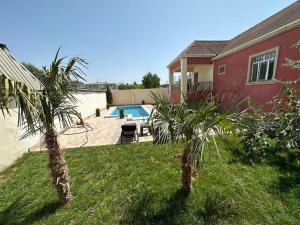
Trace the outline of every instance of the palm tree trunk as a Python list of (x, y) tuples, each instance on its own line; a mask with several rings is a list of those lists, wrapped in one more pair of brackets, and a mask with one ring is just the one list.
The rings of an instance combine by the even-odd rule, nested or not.
[(58, 197), (60, 202), (63, 203), (68, 203), (71, 201), (72, 197), (70, 190), (70, 187), (68, 173), (67, 164), (64, 158), (63, 151), (60, 147), (57, 140), (57, 134), (55, 130), (49, 130), (46, 134), (46, 146), (48, 150), (49, 158), (49, 165), (48, 165), (51, 171), (51, 175), (53, 180), (53, 183), (57, 191)]
[(190, 192), (192, 188), (192, 168), (190, 156), (190, 150), (189, 146), (186, 146), (182, 155), (182, 167), (181, 165), (182, 172), (182, 176), (181, 180), (182, 184), (182, 189), (187, 192)]

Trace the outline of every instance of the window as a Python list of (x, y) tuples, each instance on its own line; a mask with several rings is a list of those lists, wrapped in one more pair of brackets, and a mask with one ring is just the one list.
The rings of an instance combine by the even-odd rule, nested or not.
[(226, 64), (222, 64), (224, 65), (220, 65), (218, 68), (218, 74), (221, 75), (225, 74), (226, 70)]
[(250, 82), (265, 81), (271, 80), (274, 78), (277, 52), (276, 50), (273, 50), (266, 53), (254, 56), (250, 59), (250, 66), (249, 70), (250, 70), (248, 81)]

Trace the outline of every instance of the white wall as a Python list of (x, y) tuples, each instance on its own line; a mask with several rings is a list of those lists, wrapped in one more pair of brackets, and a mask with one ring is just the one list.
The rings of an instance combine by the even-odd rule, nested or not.
[[(17, 128), (17, 123), (18, 117), (16, 109), (10, 109), (11, 116), (7, 115), (4, 119), (1, 112), (0, 117), (0, 171), (6, 167), (10, 165), (25, 152), (27, 152), (29, 148), (39, 142), (40, 136), (38, 135), (21, 140), (19, 138), (23, 132)], [(94, 114), (97, 107), (101, 109), (106, 108), (106, 94), (97, 92), (81, 92), (74, 95), (79, 100), (78, 107), (77, 111), (82, 113), (83, 118)], [(61, 130), (59, 127), (57, 130)]]
[(83, 118), (84, 118), (91, 115), (95, 113), (96, 108), (98, 108), (102, 109), (106, 108), (106, 94), (102, 92), (79, 92), (74, 95), (79, 101), (77, 111), (82, 113)]
[(154, 89), (138, 89), (118, 90), (112, 90), (113, 102), (114, 105), (118, 105), (135, 104), (142, 104), (142, 100), (144, 100), (146, 105), (147, 104), (154, 104), (154, 102), (151, 96), (151, 92), (153, 92), (157, 94), (169, 96), (168, 88), (158, 88)]
[(10, 165), (19, 157), (25, 152), (27, 152), (28, 148), (33, 145), (39, 140), (38, 136), (28, 138), (21, 140), (20, 141), (18, 137), (20, 136), (21, 132), (18, 131), (17, 126), (18, 115), (16, 109), (9, 110), (11, 115), (12, 116), (6, 115), (4, 119), (2, 114), (1, 112), (0, 119), (0, 125), (1, 123), (0, 132), (0, 171), (6, 167)]
[[(211, 64), (205, 64), (201, 65), (197, 65), (193, 67), (193, 73), (198, 72), (198, 82), (214, 81), (213, 80), (213, 65)], [(193, 80), (193, 75), (192, 78)]]

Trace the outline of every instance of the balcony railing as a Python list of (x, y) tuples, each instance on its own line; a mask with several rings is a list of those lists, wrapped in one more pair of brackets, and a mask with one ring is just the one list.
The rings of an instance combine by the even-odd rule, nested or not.
[(212, 89), (212, 81), (208, 81), (206, 82), (196, 82), (188, 83), (187, 90), (189, 92), (206, 91), (211, 91)]

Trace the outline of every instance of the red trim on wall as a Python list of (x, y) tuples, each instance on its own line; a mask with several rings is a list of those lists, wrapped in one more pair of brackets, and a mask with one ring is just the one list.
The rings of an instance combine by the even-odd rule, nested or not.
[[(213, 64), (212, 59), (212, 57), (191, 57), (187, 58), (187, 63), (188, 65), (203, 64)], [(179, 68), (181, 67), (181, 62), (179, 58), (178, 60), (174, 62), (174, 63), (169, 66), (170, 71), (174, 72), (175, 71)]]
[(213, 64), (212, 59), (212, 57), (189, 57), (191, 58), (187, 58), (187, 63), (188, 65), (199, 64)]

